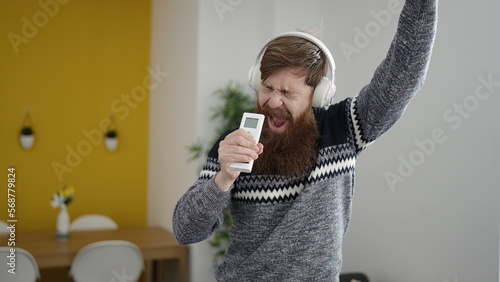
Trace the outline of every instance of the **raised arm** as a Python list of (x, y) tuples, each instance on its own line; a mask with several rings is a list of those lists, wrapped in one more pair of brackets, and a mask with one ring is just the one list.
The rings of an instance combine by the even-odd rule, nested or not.
[(361, 150), (390, 128), (402, 115), (407, 105), (424, 83), (430, 59), (435, 37), (437, 20), (437, 0), (407, 0), (404, 6), (399, 19), (398, 28), (387, 55), (376, 70), (370, 83), (362, 89), (358, 95), (352, 99), (349, 110), (353, 124), (354, 135), (356, 142), (357, 149)]

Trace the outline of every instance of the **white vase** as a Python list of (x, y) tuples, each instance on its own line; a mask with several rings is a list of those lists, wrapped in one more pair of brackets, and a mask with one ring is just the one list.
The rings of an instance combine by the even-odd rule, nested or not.
[(67, 240), (69, 239), (70, 229), (70, 218), (66, 205), (63, 204), (60, 208), (60, 211), (57, 218), (56, 232), (56, 236), (58, 240)]

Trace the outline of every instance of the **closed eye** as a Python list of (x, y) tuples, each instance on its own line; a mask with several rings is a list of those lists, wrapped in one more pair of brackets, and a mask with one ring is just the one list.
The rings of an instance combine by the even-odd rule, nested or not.
[(290, 99), (293, 99), (297, 97), (298, 95), (299, 94), (295, 91), (283, 90), (281, 91), (280, 91), (284, 96)]
[[(285, 89), (282, 89), (278, 90), (282, 95), (290, 99), (296, 99), (299, 93), (296, 91)], [(261, 87), (263, 92), (266, 93), (271, 93), (275, 91), (275, 89), (271, 86), (264, 83), (262, 83), (262, 86), (264, 87)]]
[(274, 89), (270, 86), (269, 85), (261, 84), (265, 87), (264, 88), (263, 87), (264, 91), (268, 93), (273, 92)]

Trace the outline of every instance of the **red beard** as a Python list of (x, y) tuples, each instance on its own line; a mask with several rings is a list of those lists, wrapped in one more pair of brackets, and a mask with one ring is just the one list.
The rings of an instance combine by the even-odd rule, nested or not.
[[(313, 168), (318, 156), (318, 148), (320, 135), (314, 115), (311, 107), (294, 120), (290, 113), (284, 109), (272, 109), (266, 104), (262, 107), (257, 102), (257, 113), (265, 114), (266, 118), (263, 127), (260, 141), (264, 146), (263, 152), (254, 163), (253, 174), (262, 175), (277, 175), (291, 177), (299, 177), (310, 173)], [(267, 120), (270, 115), (286, 119), (290, 122), (284, 132), (276, 133), (270, 129)]]

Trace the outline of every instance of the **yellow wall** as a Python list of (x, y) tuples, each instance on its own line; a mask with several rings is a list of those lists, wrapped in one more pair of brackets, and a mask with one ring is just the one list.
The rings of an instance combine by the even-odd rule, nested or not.
[[(0, 194), (0, 219), (7, 220), (7, 169), (13, 165), (16, 170), (16, 205), (17, 231), (55, 230), (57, 211), (50, 206), (52, 194), (65, 183), (76, 188), (76, 200), (68, 207), (72, 218), (85, 213), (100, 213), (113, 217), (121, 227), (146, 225), (149, 80), (153, 84), (155, 78), (149, 76), (150, 28), (150, 1), (138, 0), (81, 1), (57, 0), (42, 0), (38, 1), (0, 1), (0, 170), (1, 189)], [(18, 138), (25, 114), (26, 109), (30, 109), (32, 122), (36, 137), (35, 146), (30, 150), (21, 149)], [(115, 120), (120, 143), (117, 152), (107, 151), (100, 136), (108, 124), (111, 111), (115, 111)]]

